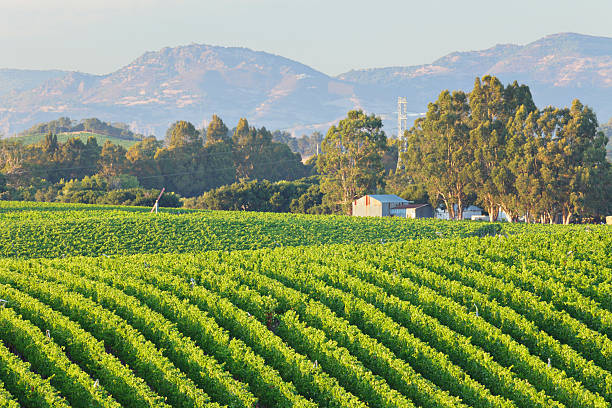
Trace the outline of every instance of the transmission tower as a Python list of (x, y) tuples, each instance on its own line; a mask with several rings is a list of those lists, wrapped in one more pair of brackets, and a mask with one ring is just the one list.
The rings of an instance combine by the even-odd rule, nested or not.
[(398, 153), (397, 170), (398, 170), (404, 167), (401, 157), (406, 150), (406, 142), (404, 133), (407, 129), (408, 116), (407, 105), (407, 97), (398, 97), (397, 107), (398, 119), (398, 132), (397, 136), (398, 142)]

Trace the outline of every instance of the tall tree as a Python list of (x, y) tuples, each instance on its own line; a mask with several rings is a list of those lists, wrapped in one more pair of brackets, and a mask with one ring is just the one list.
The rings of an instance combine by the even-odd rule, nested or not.
[(510, 222), (515, 221), (523, 214), (527, 222), (533, 219), (539, 211), (542, 201), (541, 164), (537, 156), (543, 140), (539, 135), (538, 123), (540, 112), (536, 111), (529, 113), (524, 105), (521, 105), (513, 117), (507, 122), (507, 138), (505, 148), (505, 159), (494, 176), (496, 186), (498, 190), (498, 202)]
[(137, 177), (142, 186), (148, 188), (162, 188), (159, 186), (163, 184), (163, 180), (159, 173), (159, 168), (155, 158), (157, 151), (162, 147), (162, 143), (152, 136), (150, 136), (131, 146), (126, 153), (126, 158), (128, 161), (128, 172)]
[(227, 141), (228, 137), (228, 129), (221, 119), (221, 118), (214, 114), (207, 128), (206, 133), (206, 146), (216, 143)]
[(232, 141), (236, 174), (236, 179), (263, 179), (274, 181), (283, 179), (292, 180), (306, 176), (306, 168), (301, 162), (301, 156), (297, 153), (293, 153), (287, 145), (273, 142), (272, 133), (264, 127), (259, 129), (249, 126), (248, 121), (243, 118), (239, 122), (233, 134)]
[(45, 152), (51, 156), (58, 150), (59, 146), (57, 138), (57, 135), (53, 134), (52, 132), (48, 132), (42, 142), (42, 147)]
[(472, 188), (473, 174), (470, 165), (474, 160), (473, 150), (470, 145), (470, 140), (468, 123), (470, 111), (466, 93), (460, 91), (450, 92), (446, 90), (441, 93), (435, 103), (430, 103), (425, 117), (417, 119), (414, 125), (407, 133), (407, 150), (404, 154), (404, 161), (407, 171), (417, 183), (421, 183), (426, 186), (430, 200), (435, 204), (439, 200), (443, 201), (451, 219), (459, 219), (463, 218), (463, 210), (468, 204), (468, 198)]
[(317, 160), (317, 168), (322, 176), (321, 183), (321, 190), (324, 195), (325, 204), (333, 208), (337, 211), (350, 211), (350, 202), (362, 195), (377, 192), (384, 184), (384, 166), (382, 160), (383, 155), (387, 148), (387, 139), (382, 127), (382, 122), (380, 118), (373, 115), (368, 115), (360, 110), (353, 110), (348, 113), (347, 117), (329, 129), (326, 136), (321, 145), (321, 153)]
[(546, 179), (553, 187), (552, 193), (559, 207), (564, 224), (569, 224), (573, 215), (588, 208), (590, 196), (594, 194), (593, 187), (597, 186), (597, 176), (603, 172), (609, 165), (605, 160), (605, 147), (607, 140), (602, 132), (598, 131), (598, 125), (596, 117), (592, 110), (577, 100), (574, 100), (570, 109), (565, 111), (561, 128), (547, 140), (546, 148), (542, 152), (547, 159), (545, 163), (546, 169)]
[(116, 176), (123, 173), (126, 167), (126, 161), (127, 163), (126, 154), (127, 152), (125, 148), (119, 145), (115, 145), (109, 140), (107, 140), (102, 147), (99, 162), (100, 172), (105, 176)]
[(489, 214), (491, 221), (496, 221), (498, 214), (498, 197), (500, 193), (494, 180), (493, 175), (503, 166), (505, 138), (506, 134), (505, 130), (506, 114), (510, 109), (506, 109), (506, 104), (504, 98), (504, 87), (496, 77), (486, 76), (481, 80), (476, 78), (475, 85), (469, 96), (469, 103), (471, 112), (469, 125), (470, 129), (471, 146), (474, 154), (474, 160), (470, 166), (472, 171), (474, 188), (479, 197), (481, 203), (486, 209)]
[(166, 133), (166, 145), (171, 148), (188, 146), (195, 147), (201, 147), (203, 144), (202, 136), (196, 129), (192, 123), (185, 121), (178, 121), (173, 123)]
[(524, 85), (520, 86), (515, 82), (505, 88), (496, 77), (487, 75), (481, 79), (477, 78), (473, 89), (469, 95), (470, 113), (470, 129), (471, 147), (474, 153), (474, 161), (471, 166), (473, 177), (474, 191), (478, 197), (480, 202), (489, 214), (491, 222), (497, 219), (501, 196), (508, 196), (513, 186), (507, 183), (508, 159), (506, 150), (508, 135), (508, 121), (513, 119), (516, 112), (522, 107), (527, 115), (536, 109), (529, 88)]

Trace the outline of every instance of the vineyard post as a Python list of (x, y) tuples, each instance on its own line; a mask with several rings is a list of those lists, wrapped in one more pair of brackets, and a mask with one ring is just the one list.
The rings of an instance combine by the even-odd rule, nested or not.
[(163, 194), (165, 190), (165, 187), (163, 187), (157, 199), (156, 200), (154, 205), (150, 212), (151, 213), (153, 213), (154, 210), (157, 215), (158, 211), (158, 203)]

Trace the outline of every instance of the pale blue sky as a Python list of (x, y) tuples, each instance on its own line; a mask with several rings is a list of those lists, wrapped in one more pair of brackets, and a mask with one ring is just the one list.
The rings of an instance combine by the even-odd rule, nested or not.
[(67, 69), (101, 74), (111, 72), (128, 63), (146, 51), (158, 50), (164, 47), (197, 43), (230, 46), (243, 46), (292, 58), (332, 75), (358, 68), (424, 64), (455, 50), (473, 50), (487, 48), (499, 43), (525, 44), (546, 35), (561, 32), (571, 32), (612, 37), (612, 0), (575, 1), (557, 0), (471, 1), (425, 0), (421, 1), (381, 0), (372, 1), (352, 0), (166, 0), (0, 0), (0, 68)]

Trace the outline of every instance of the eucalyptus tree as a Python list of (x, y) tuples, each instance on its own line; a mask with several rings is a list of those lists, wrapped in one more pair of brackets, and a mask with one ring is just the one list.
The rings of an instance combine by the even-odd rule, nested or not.
[(480, 202), (487, 211), (492, 222), (497, 219), (502, 196), (506, 197), (513, 191), (513, 186), (508, 183), (508, 161), (513, 159), (507, 153), (506, 149), (508, 141), (508, 122), (513, 119), (517, 111), (522, 108), (527, 115), (536, 109), (529, 88), (523, 85), (519, 86), (516, 81), (505, 88), (498, 78), (487, 75), (481, 79), (477, 78), (473, 89), (469, 95), (470, 113), (470, 119), (469, 123), (471, 144), (474, 154), (474, 161), (471, 165), (474, 191), (477, 195)]
[(461, 91), (450, 92), (446, 89), (439, 96), (436, 102), (430, 103), (425, 117), (417, 119), (414, 125), (407, 133), (407, 150), (404, 154), (404, 161), (407, 171), (417, 183), (422, 183), (427, 189), (429, 198), (434, 204), (441, 199), (449, 213), (450, 218), (459, 219), (463, 218), (463, 211), (468, 203), (468, 197), (473, 188), (474, 179), (473, 174), (474, 150), (471, 145), (469, 124), (470, 108), (467, 95)]
[(321, 176), (321, 190), (324, 195), (324, 204), (328, 205), (336, 211), (350, 211), (350, 202), (360, 196), (377, 192), (384, 186), (384, 167), (382, 158), (387, 148), (387, 139), (382, 127), (382, 119), (373, 115), (368, 115), (361, 110), (352, 110), (336, 125), (331, 126), (322, 142), (320, 155), (317, 160), (317, 167)]

